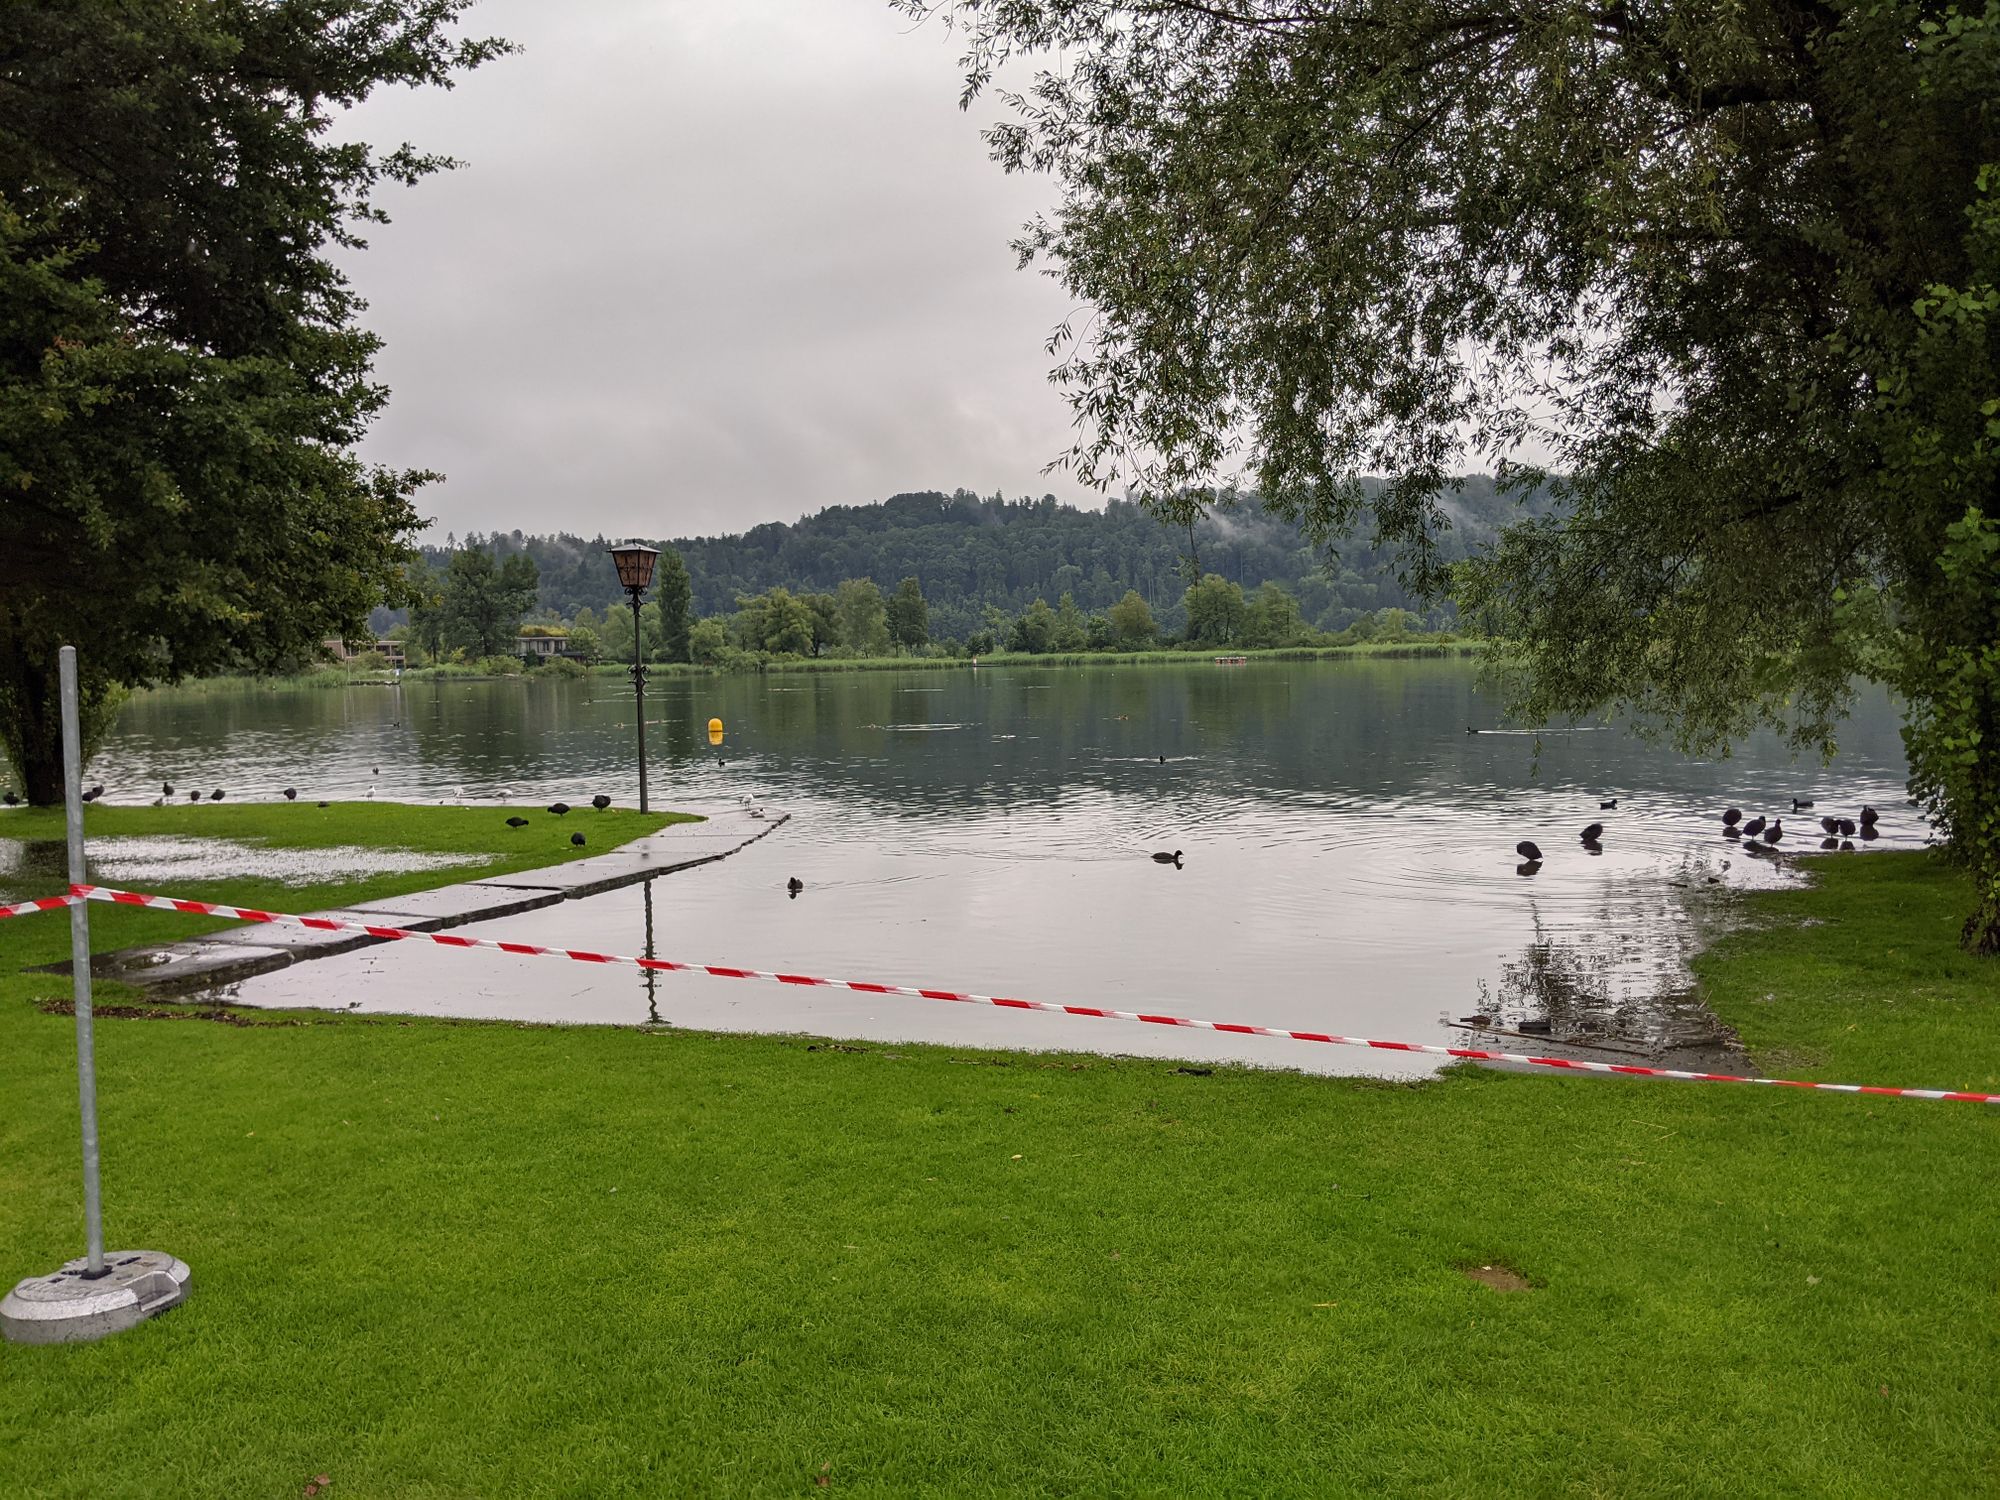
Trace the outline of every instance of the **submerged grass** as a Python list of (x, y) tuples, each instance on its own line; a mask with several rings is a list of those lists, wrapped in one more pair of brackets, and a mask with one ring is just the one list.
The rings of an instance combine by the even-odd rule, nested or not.
[[(1952, 1493), (1991, 1490), (2000, 1471), (2000, 1339), (1995, 1332), (1995, 1110), (1780, 1091), (1462, 1072), (1419, 1086), (1070, 1055), (820, 1044), (799, 1038), (275, 1016), (256, 1028), (109, 1021), (99, 1028), (110, 1239), (174, 1251), (194, 1265), (197, 1293), (185, 1308), (100, 1346), (0, 1350), (0, 1493), (288, 1495), (321, 1472), (346, 1496), (866, 1493)], [(1850, 1081), (2000, 1088), (2000, 981), (1950, 943), (1964, 886), (1920, 855), (1820, 861), (1812, 890), (1746, 898), (1753, 921), (1700, 960), (1707, 993), (1757, 1049)], [(80, 1248), (71, 1026), (26, 1003), (54, 981), (11, 970), (64, 938), (59, 915), (0, 925), (0, 1280), (48, 1270)], [(1530, 1289), (1503, 1294), (1462, 1273), (1485, 1265), (1514, 1270)]]
[[(250, 846), (309, 850), (360, 847), (466, 857), (467, 864), (397, 872), (306, 884), (229, 877), (178, 883), (170, 894), (280, 910), (322, 910), (451, 883), (552, 866), (603, 852), (674, 823), (697, 820), (692, 815), (583, 807), (559, 818), (539, 806), (428, 807), (394, 802), (336, 802), (325, 808), (303, 802), (172, 805), (156, 808), (93, 804), (85, 809), (85, 839), (152, 836), (220, 839)], [(165, 941), (239, 923), (100, 904), (92, 907), (93, 952)], [(62, 809), (14, 809), (0, 814), (0, 839), (59, 842), (65, 838)], [(47, 947), (52, 923), (0, 925), (0, 994), (4, 994), (16, 953)], [(66, 882), (53, 876), (9, 878), (8, 888), (21, 898), (60, 893)], [(63, 929), (45, 963), (68, 958), (67, 927)], [(505, 825), (509, 816), (523, 816), (528, 825), (518, 830)], [(570, 844), (575, 832), (587, 835), (584, 848)]]

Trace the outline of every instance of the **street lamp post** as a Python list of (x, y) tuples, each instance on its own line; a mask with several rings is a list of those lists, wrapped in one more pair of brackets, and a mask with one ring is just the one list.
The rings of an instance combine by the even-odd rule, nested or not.
[(639, 781), (639, 811), (649, 811), (644, 724), (644, 676), (641, 601), (643, 593), (650, 586), (659, 552), (633, 541), (610, 549), (621, 585), (630, 594), (633, 617), (634, 641), (632, 672), (635, 690)]

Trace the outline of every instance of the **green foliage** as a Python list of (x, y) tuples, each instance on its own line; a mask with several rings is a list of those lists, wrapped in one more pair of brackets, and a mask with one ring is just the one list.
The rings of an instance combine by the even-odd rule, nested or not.
[[(965, 492), (899, 495), (878, 504), (828, 507), (795, 523), (761, 525), (742, 535), (680, 540), (670, 543), (688, 562), (696, 616), (733, 613), (735, 599), (781, 585), (799, 593), (840, 593), (841, 584), (921, 577), (932, 639), (964, 639), (981, 627), (1002, 636), (1013, 616), (1038, 597), (1053, 601), (1070, 591), (1085, 612), (1106, 610), (1131, 589), (1145, 599), (1163, 633), (1179, 631), (1186, 533), (1165, 528), (1143, 507), (1118, 498), (1092, 510), (1044, 500), (986, 498)], [(1436, 625), (1452, 622), (1451, 604), (1422, 605), (1394, 576), (1392, 551), (1372, 543), (1373, 520), (1365, 513), (1329, 556), (1294, 522), (1274, 515), (1251, 497), (1239, 497), (1227, 514), (1196, 521), (1196, 544), (1204, 567), (1251, 589), (1265, 581), (1280, 581), (1299, 598), (1304, 618), (1318, 629), (1340, 629), (1358, 614), (1391, 605), (1425, 610)], [(542, 580), (539, 607), (559, 617), (623, 607), (600, 540), (515, 533), (467, 540), (502, 554), (524, 550), (536, 559)], [(1521, 508), (1485, 475), (1467, 475), (1443, 502), (1454, 528), (1438, 540), (1438, 556), (1446, 563), (1461, 560), (1496, 536), (1499, 525)], [(877, 655), (891, 650), (885, 622), (858, 616), (842, 621), (842, 649)], [(451, 549), (435, 546), (424, 554), (442, 568)], [(1530, 514), (1544, 503), (1532, 495), (1523, 503)], [(1381, 485), (1364, 480), (1362, 492), (1373, 496)]]
[(1108, 609), (1108, 617), (1114, 631), (1116, 644), (1128, 649), (1149, 646), (1157, 638), (1157, 629), (1150, 607), (1144, 597), (1135, 590), (1128, 589), (1121, 599)]
[(696, 665), (711, 666), (720, 663), (729, 646), (727, 627), (719, 620), (711, 618), (697, 621), (690, 629), (690, 659)]
[[(1938, 567), (1967, 509), (2000, 517), (2000, 476), (1991, 430), (2000, 393), (2000, 6), (1992, 4), (1539, 0), (1349, 0), (1323, 5), (1084, 5), (1071, 0), (903, 0), (903, 9), (963, 24), (968, 100), (1009, 60), (1061, 59), (1005, 100), (1013, 112), (989, 137), (1003, 166), (1057, 179), (1062, 201), (1019, 242), (1092, 311), (1054, 340), (1080, 430), (1067, 462), (1087, 482), (1131, 481), (1178, 525), (1227, 500), (1240, 450), (1267, 505), (1327, 538), (1368, 516), (1420, 594), (1456, 587), (1460, 605), (1510, 643), (1501, 671), (1514, 714), (1531, 722), (1618, 707), (1703, 752), (1764, 724), (1829, 754), (1856, 675), (1887, 659), (1847, 606), (1858, 593), (1886, 589), (1897, 632), (1970, 663), (1992, 646)], [(1443, 545), (1462, 433), (1499, 464), (1525, 449), (1549, 455), (1549, 472), (1513, 471), (1556, 502), (1454, 569)], [(1998, 780), (1951, 782), (1977, 805), (1940, 808), (1951, 828), (1988, 827)], [(1964, 708), (1911, 702), (1926, 743)], [(1959, 678), (1921, 677), (1925, 689), (1957, 694)], [(1389, 476), (1370, 497), (1361, 474)]]
[(1237, 643), (1242, 632), (1247, 613), (1242, 587), (1213, 574), (1207, 574), (1186, 590), (1183, 601), (1187, 619), (1187, 638), (1192, 642), (1217, 646)]
[(1064, 652), (1084, 650), (1089, 644), (1087, 623), (1072, 594), (1066, 592), (1061, 595), (1055, 614), (1054, 625), (1050, 640), (1051, 649)]
[(1013, 624), (1006, 636), (1006, 646), (1009, 651), (1037, 654), (1052, 651), (1057, 622), (1055, 613), (1044, 600), (1037, 597)]
[(836, 594), (836, 607), (841, 621), (841, 641), (850, 649), (864, 656), (886, 654), (890, 643), (886, 620), (886, 608), (879, 589), (870, 578), (851, 578), (840, 582)]
[(907, 650), (917, 650), (930, 640), (929, 614), (928, 607), (917, 577), (906, 576), (886, 604), (886, 627), (893, 643)]
[(661, 549), (655, 572), (655, 605), (660, 623), (659, 658), (671, 662), (685, 662), (690, 659), (688, 639), (691, 623), (692, 588), (685, 563), (677, 551), (670, 547)]
[(1302, 644), (1308, 633), (1301, 619), (1298, 601), (1278, 583), (1268, 582), (1261, 586), (1246, 608), (1241, 633), (1241, 644), (1252, 649), (1282, 648)]
[(811, 654), (816, 657), (839, 647), (843, 642), (843, 629), (837, 597), (826, 592), (804, 596), (804, 601), (811, 615), (813, 636)]
[(492, 553), (483, 548), (470, 547), (453, 554), (443, 582), (442, 609), (446, 641), (480, 656), (495, 656), (507, 650), (515, 638), (523, 616), (533, 607), (538, 583), (536, 565), (527, 554), (514, 554), (497, 564)]
[(782, 587), (775, 587), (760, 595), (740, 598), (731, 631), (735, 643), (741, 650), (779, 655), (811, 656), (815, 652), (815, 615), (808, 602)]
[(365, 7), (133, 4), (112, 0), (27, 0), (0, 12), (0, 492), (0, 723), (31, 803), (54, 801), (60, 784), (55, 658), (60, 643), (77, 644), (84, 704), (100, 718), (116, 683), (148, 683), (234, 667), (306, 660), (326, 635), (362, 633), (370, 607), (396, 590), (422, 474), (366, 467), (354, 450), (387, 396), (370, 371), (378, 341), (358, 325), (359, 302), (331, 256), (361, 248), (358, 227), (383, 217), (371, 199), (383, 180), (408, 184), (449, 163), (404, 148), (382, 156), (330, 127), (380, 85), (440, 85), (501, 49), (448, 35), (468, 0), (397, 0)]
[(598, 631), (589, 626), (579, 624), (571, 627), (569, 635), (569, 650), (576, 660), (587, 665), (594, 665), (605, 659), (605, 650), (602, 638)]
[(1947, 545), (1937, 564), (1942, 581), (1930, 588), (1922, 629), (1899, 639), (1893, 679), (1910, 704), (1902, 737), (1911, 768), (1911, 786), (1933, 825), (1947, 838), (1949, 850), (1972, 870), (1978, 904), (1965, 926), (1964, 944), (1974, 952), (2000, 955), (2000, 525), (1974, 508), (1947, 530)]

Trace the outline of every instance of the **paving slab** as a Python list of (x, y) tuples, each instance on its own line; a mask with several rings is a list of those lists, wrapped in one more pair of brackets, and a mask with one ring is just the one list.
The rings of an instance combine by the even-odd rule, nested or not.
[[(237, 943), (223, 943), (204, 938), (164, 947), (133, 949), (94, 957), (91, 965), (93, 976), (166, 992), (196, 989), (208, 989), (285, 968), (294, 960), (295, 950), (283, 946)], [(50, 969), (67, 973), (70, 966), (66, 963)]]
[[(232, 948), (282, 948), (300, 957), (325, 957), (347, 952), (382, 941), (365, 933), (308, 929), (280, 923), (255, 923), (203, 936), (201, 943)], [(389, 925), (383, 915), (349, 910), (337, 910), (314, 914), (338, 920)]]
[(427, 932), (520, 913), (554, 904), (563, 898), (556, 889), (545, 887), (504, 891), (484, 882), (463, 882), (454, 885), (360, 903), (352, 909), (362, 920)]
[[(790, 819), (787, 813), (734, 806), (702, 810), (707, 821), (677, 824), (610, 851), (549, 868), (457, 884), (357, 904), (351, 908), (308, 914), (427, 932), (496, 919), (600, 893), (724, 858), (764, 837)], [(166, 992), (211, 989), (306, 961), (389, 941), (362, 933), (317, 931), (280, 924), (251, 924), (175, 944), (125, 950), (93, 958), (92, 971), (99, 976)], [(69, 972), (66, 962), (49, 971)]]

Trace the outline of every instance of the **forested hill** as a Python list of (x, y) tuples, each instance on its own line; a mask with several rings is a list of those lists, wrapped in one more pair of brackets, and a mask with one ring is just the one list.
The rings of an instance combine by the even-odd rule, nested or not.
[[(681, 553), (690, 574), (697, 616), (731, 614), (738, 598), (781, 585), (796, 593), (833, 591), (845, 578), (873, 578), (886, 593), (906, 576), (916, 576), (929, 603), (932, 635), (961, 640), (979, 628), (988, 605), (1016, 615), (1038, 597), (1054, 604), (1068, 592), (1085, 611), (1103, 610), (1132, 588), (1145, 597), (1164, 627), (1178, 627), (1189, 538), (1129, 501), (1113, 500), (1102, 510), (1067, 507), (1051, 496), (1010, 501), (961, 491), (901, 494), (876, 504), (829, 507), (793, 523), (767, 523), (735, 536), (655, 539)], [(1448, 623), (1449, 606), (1425, 608), (1399, 588), (1390, 557), (1368, 545), (1366, 530), (1342, 544), (1331, 564), (1289, 524), (1267, 515), (1252, 500), (1200, 524), (1194, 539), (1201, 569), (1251, 589), (1267, 581), (1281, 582), (1299, 598), (1305, 622), (1338, 631), (1362, 613), (1397, 605)], [(487, 546), (500, 556), (526, 550), (540, 567), (539, 611), (567, 619), (584, 605), (600, 611), (621, 599), (602, 538), (515, 533), (471, 536), (424, 549), (427, 561), (441, 569), (454, 546)], [(1497, 495), (1491, 477), (1473, 474), (1447, 503), (1454, 525), (1442, 543), (1445, 558), (1461, 557), (1519, 513), (1515, 500)]]

